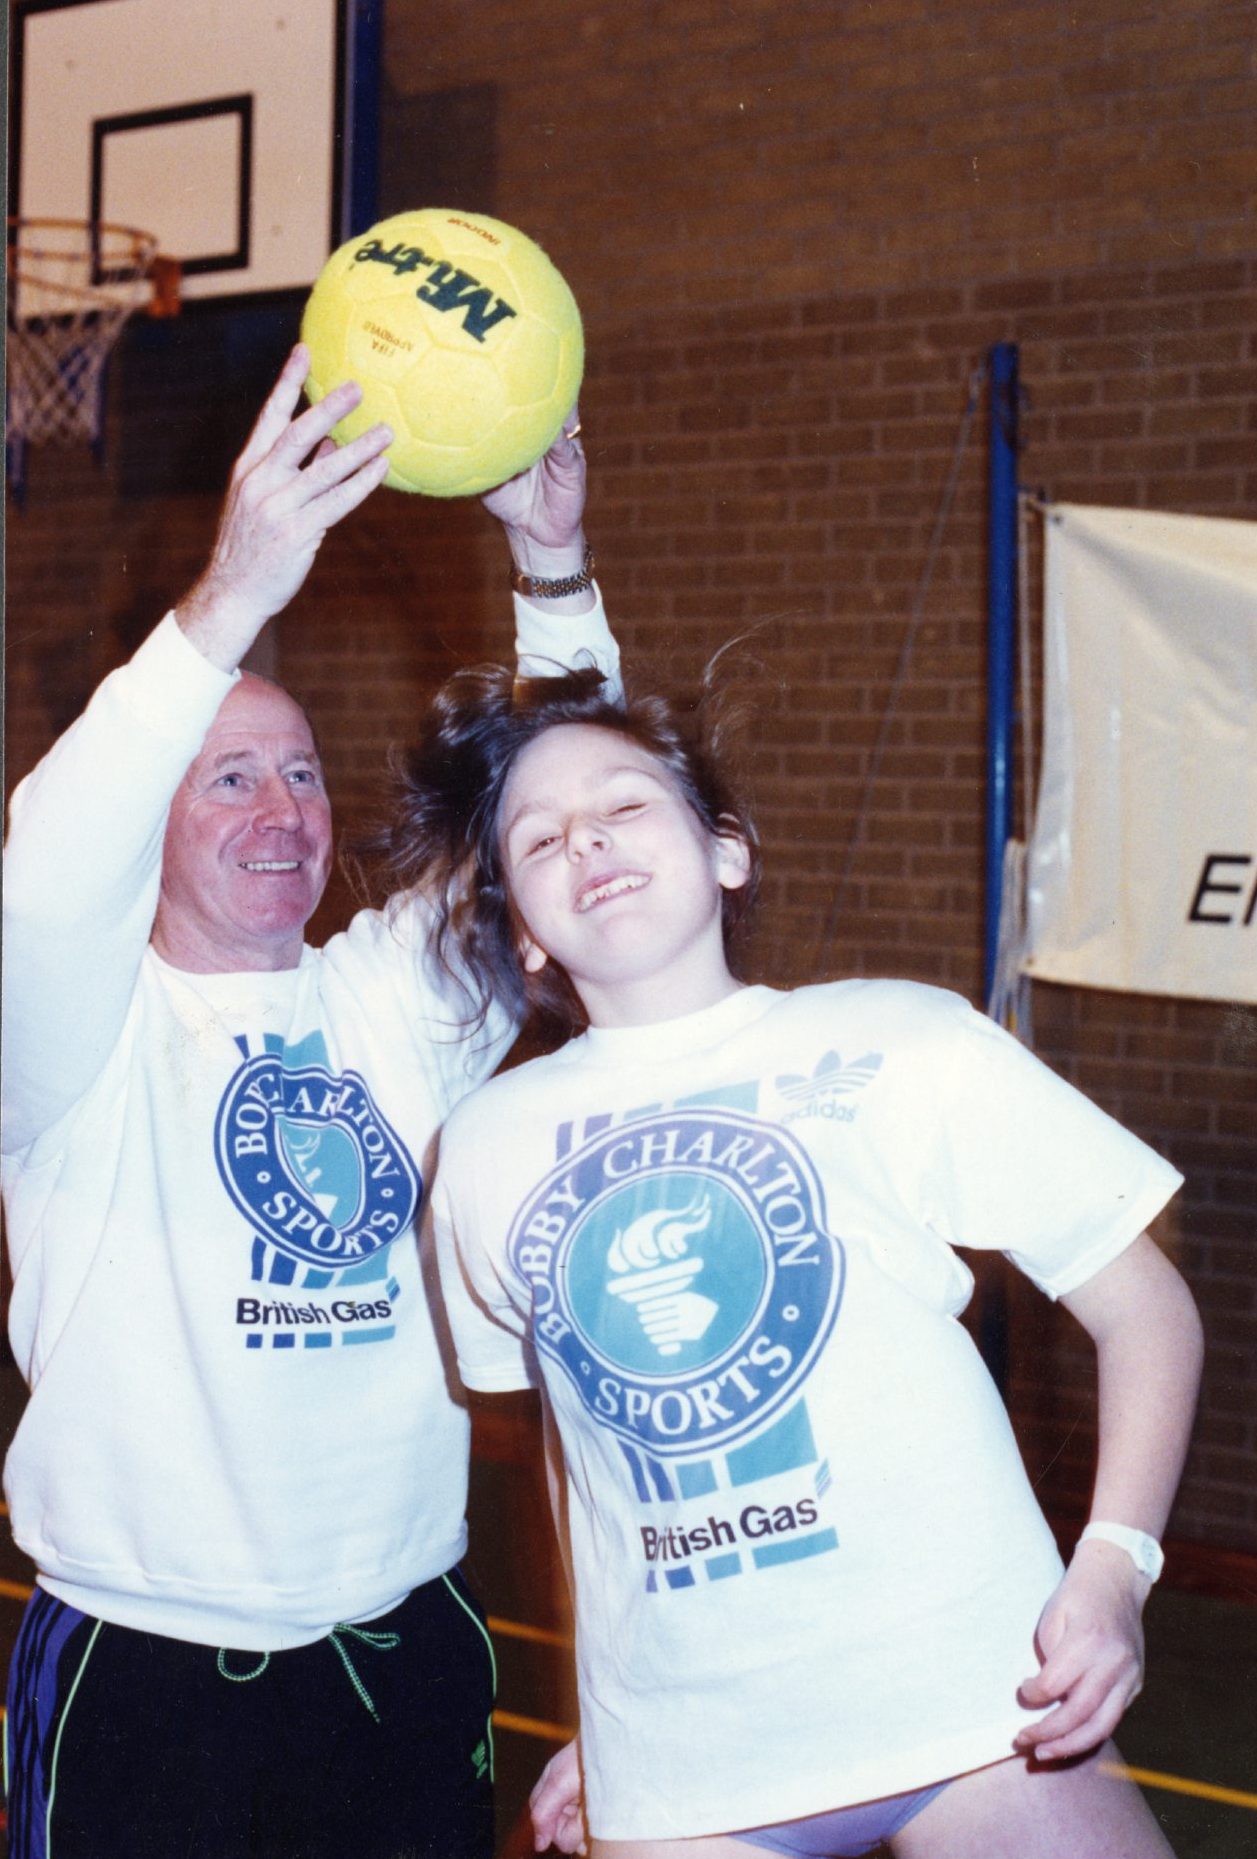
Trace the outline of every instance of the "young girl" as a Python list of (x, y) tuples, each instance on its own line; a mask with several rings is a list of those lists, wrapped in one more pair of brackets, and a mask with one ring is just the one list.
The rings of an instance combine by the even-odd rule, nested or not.
[[(536, 991), (548, 1007), (579, 1006), (588, 1028), (559, 1051), (499, 1077), (458, 1108), (443, 1135), (435, 1205), (443, 1280), (464, 1382), (486, 1392), (541, 1382), (562, 1445), (578, 1633), (580, 1748), (590, 1846), (595, 1859), (751, 1859), (754, 1852), (846, 1856), (888, 1842), (897, 1859), (1133, 1859), (1170, 1850), (1106, 1741), (1142, 1680), (1141, 1616), (1189, 1432), (1199, 1365), (1199, 1329), (1187, 1288), (1142, 1229), (1180, 1183), (1176, 1172), (956, 996), (914, 983), (854, 980), (784, 992), (740, 983), (728, 962), (725, 935), (755, 886), (755, 836), (713, 765), (662, 704), (612, 702), (591, 672), (512, 696), (509, 674), (476, 673), (447, 685), (419, 752), (395, 842), (402, 876), (443, 898), (443, 949), (477, 999)], [(958, 1317), (973, 1283), (952, 1246), (1002, 1249), (1091, 1332), (1100, 1358), (1100, 1449), (1091, 1524), (1064, 1573), (996, 1393)], [(557, 1758), (537, 1794), (538, 1845), (579, 1846), (573, 1756)]]

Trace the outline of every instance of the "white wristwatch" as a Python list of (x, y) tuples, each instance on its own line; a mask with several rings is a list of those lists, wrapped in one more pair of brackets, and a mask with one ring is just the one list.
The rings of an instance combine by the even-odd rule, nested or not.
[(1155, 1582), (1161, 1574), (1164, 1564), (1164, 1555), (1160, 1544), (1155, 1538), (1141, 1530), (1109, 1522), (1099, 1521), (1087, 1524), (1078, 1541), (1097, 1539), (1107, 1541), (1127, 1551), (1138, 1571), (1151, 1582)]

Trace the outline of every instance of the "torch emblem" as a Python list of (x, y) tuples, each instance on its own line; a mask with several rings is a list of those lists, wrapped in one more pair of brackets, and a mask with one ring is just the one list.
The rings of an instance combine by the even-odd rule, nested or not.
[(703, 1269), (704, 1257), (690, 1249), (690, 1240), (706, 1230), (712, 1218), (710, 1196), (701, 1192), (683, 1209), (674, 1213), (658, 1210), (644, 1214), (616, 1233), (608, 1254), (608, 1266), (614, 1275), (607, 1282), (607, 1291), (634, 1306), (642, 1329), (661, 1357), (677, 1356), (683, 1344), (697, 1341), (706, 1333), (720, 1306), (690, 1288)]

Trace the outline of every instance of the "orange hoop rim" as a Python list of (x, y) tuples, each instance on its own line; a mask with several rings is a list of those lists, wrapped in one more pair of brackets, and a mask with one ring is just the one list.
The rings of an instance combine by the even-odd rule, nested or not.
[[(8, 216), (6, 268), (10, 288), (22, 284), (71, 304), (108, 308), (119, 307), (121, 293), (149, 278), (159, 261), (157, 236), (144, 230), (114, 222), (35, 215)], [(102, 263), (110, 275), (103, 280), (70, 280), (48, 274), (48, 264), (80, 261), (89, 266), (94, 262)], [(46, 235), (74, 235), (73, 244), (67, 239), (61, 246), (26, 242), (21, 235), (32, 234), (37, 241)], [(103, 241), (110, 242), (107, 251), (99, 251)]]

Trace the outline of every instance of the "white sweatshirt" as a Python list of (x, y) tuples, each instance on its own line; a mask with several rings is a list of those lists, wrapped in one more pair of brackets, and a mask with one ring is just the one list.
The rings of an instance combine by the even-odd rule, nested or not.
[[(502, 1013), (468, 1038), (462, 994), (429, 958), (423, 906), (359, 913), (348, 929), (283, 973), (192, 974), (169, 967), (150, 947), (167, 807), (233, 680), (200, 657), (168, 616), (13, 796), (5, 875), (3, 1185), (14, 1285), (9, 1332), (32, 1395), (4, 1470), (14, 1535), (51, 1593), (107, 1621), (202, 1643), (266, 1650), (312, 1642), (338, 1623), (379, 1615), (463, 1552), (468, 1426), (417, 1232), (439, 1126), (453, 1103), (494, 1068), (513, 1032)], [(518, 649), (544, 659), (617, 661), (601, 609), (559, 622), (517, 601)]]

